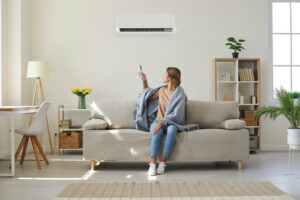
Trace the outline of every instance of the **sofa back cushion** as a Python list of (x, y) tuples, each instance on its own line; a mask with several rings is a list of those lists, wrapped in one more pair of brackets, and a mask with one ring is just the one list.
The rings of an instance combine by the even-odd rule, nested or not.
[(92, 114), (96, 118), (100, 118), (105, 120), (108, 124), (108, 128), (113, 129), (122, 129), (129, 128), (135, 129), (135, 126), (133, 112), (136, 108), (136, 101), (131, 100), (133, 101), (93, 101), (91, 105), (92, 110)]
[[(219, 124), (223, 121), (229, 119), (239, 119), (239, 114), (238, 103), (233, 101), (221, 102), (204, 101), (194, 100), (189, 100), (186, 106), (185, 115), (185, 120), (184, 120), (186, 124), (193, 123), (199, 124), (200, 128), (220, 128)], [(137, 101), (133, 100), (127, 101), (94, 101), (91, 106), (96, 113), (94, 113), (94, 117), (106, 120), (108, 124), (108, 128), (113, 129), (135, 129), (135, 126), (133, 112), (136, 108)]]
[(194, 123), (199, 124), (200, 128), (219, 128), (219, 123), (225, 120), (230, 119), (235, 119), (239, 118), (239, 112), (238, 103), (233, 101), (216, 102), (210, 101), (188, 100), (187, 107), (186, 105), (186, 110), (185, 123), (189, 124), (190, 123)]

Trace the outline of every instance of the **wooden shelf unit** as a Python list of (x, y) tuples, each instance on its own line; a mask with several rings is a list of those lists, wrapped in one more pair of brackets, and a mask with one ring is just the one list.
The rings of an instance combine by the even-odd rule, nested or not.
[[(213, 101), (223, 101), (224, 94), (226, 93), (230, 100), (234, 101), (239, 102), (239, 95), (248, 96), (256, 96), (256, 103), (252, 105), (252, 102), (246, 102), (242, 104), (239, 103), (239, 108), (241, 116), (245, 110), (255, 110), (259, 107), (261, 102), (260, 95), (260, 58), (214, 58), (213, 61)], [(249, 136), (257, 136), (257, 148), (249, 148), (250, 151), (257, 151), (261, 150), (261, 123), (259, 119), (257, 126), (245, 126), (249, 131)], [(238, 71), (242, 68), (249, 68), (253, 70), (255, 80), (248, 81), (240, 80)], [(221, 75), (224, 73), (230, 73), (230, 80), (228, 81), (221, 80)]]
[[(65, 108), (64, 105), (59, 105), (58, 108), (58, 122), (57, 126), (58, 136), (58, 153), (60, 156), (60, 151), (63, 150), (82, 150), (82, 139), (83, 129), (81, 128), (64, 128), (60, 127), (60, 121), (65, 119), (65, 112), (84, 112), (91, 111), (88, 109), (81, 109), (69, 108)], [(62, 141), (61, 142), (60, 137), (65, 137), (66, 139), (66, 135), (67, 136), (71, 137), (68, 140)], [(76, 142), (74, 144), (72, 141), (72, 140)], [(68, 141), (71, 141), (71, 143), (66, 142)]]

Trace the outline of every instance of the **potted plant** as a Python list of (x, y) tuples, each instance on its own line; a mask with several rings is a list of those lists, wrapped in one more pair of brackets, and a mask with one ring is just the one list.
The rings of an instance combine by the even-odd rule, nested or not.
[(279, 101), (280, 105), (280, 106), (259, 107), (257, 111), (255, 111), (254, 119), (256, 120), (260, 118), (262, 116), (268, 117), (273, 120), (282, 115), (283, 116), (288, 120), (290, 124), (290, 128), (287, 129), (287, 142), (291, 150), (292, 149), (300, 149), (300, 100), (296, 103), (294, 102), (292, 97), (289, 92), (281, 88), (280, 90), (276, 89), (276, 95)]
[(224, 45), (229, 46), (229, 49), (231, 49), (235, 52), (232, 53), (233, 57), (234, 58), (238, 58), (239, 54), (239, 52), (240, 52), (244, 49), (245, 49), (242, 45), (243, 41), (244, 42), (246, 41), (243, 39), (236, 40), (234, 37), (230, 37), (226, 40), (229, 41)]
[(289, 94), (293, 99), (295, 104), (297, 104), (300, 94), (300, 92), (289, 92)]
[(71, 92), (79, 97), (78, 105), (78, 109), (86, 109), (86, 105), (85, 98), (86, 95), (91, 94), (89, 93), (93, 90), (88, 88), (81, 89), (77, 88), (75, 89), (71, 89)]

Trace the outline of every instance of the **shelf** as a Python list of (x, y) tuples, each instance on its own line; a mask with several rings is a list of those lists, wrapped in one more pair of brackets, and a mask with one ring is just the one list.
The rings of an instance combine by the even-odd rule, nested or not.
[(75, 131), (83, 131), (85, 130), (81, 128), (79, 129), (72, 129), (60, 128), (61, 133), (62, 132)]
[(86, 111), (90, 111), (90, 109), (83, 109), (69, 108), (61, 108), (58, 110), (63, 111), (80, 111), (81, 112)]
[(229, 61), (227, 62), (240, 61), (256, 61), (261, 59), (259, 58), (216, 58), (213, 60), (218, 61), (222, 62), (222, 61), (224, 62)]
[(260, 104), (239, 104), (239, 106), (258, 106)]
[(237, 81), (240, 83), (259, 83), (259, 81)]
[(60, 148), (60, 150), (83, 150), (83, 148)]
[[(254, 110), (258, 109), (261, 105), (260, 86), (261, 88), (260, 65), (260, 58), (215, 58), (213, 61), (213, 68), (212, 72), (213, 76), (213, 94), (212, 96), (214, 101), (223, 101), (225, 96), (237, 102), (239, 108), (240, 114), (246, 110)], [(245, 126), (245, 128), (249, 134), (254, 134), (258, 136), (257, 148), (248, 148), (252, 151), (260, 150), (261, 138), (261, 126), (259, 122), (256, 126)], [(239, 100), (240, 95), (245, 96), (245, 100), (243, 104), (239, 104)], [(225, 82), (222, 78), (223, 74), (229, 74), (230, 78)], [(252, 104), (252, 96), (255, 96), (256, 98), (255, 104)], [(240, 75), (246, 76), (245, 79), (240, 79)], [(242, 72), (240, 69), (249, 69)], [(244, 72), (249, 72), (249, 70), (251, 74), (247, 73), (244, 74)]]
[(218, 81), (218, 83), (237, 83), (237, 81)]

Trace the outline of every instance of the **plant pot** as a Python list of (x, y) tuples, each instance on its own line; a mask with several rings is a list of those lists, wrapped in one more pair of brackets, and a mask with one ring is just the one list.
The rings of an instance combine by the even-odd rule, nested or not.
[(293, 99), (294, 103), (294, 105), (297, 105), (298, 101), (298, 99)]
[(86, 107), (85, 96), (79, 96), (78, 105), (78, 109), (86, 109)]
[(296, 129), (287, 129), (288, 134), (287, 137), (287, 142), (289, 146), (290, 149), (300, 150), (300, 128)]
[(238, 58), (239, 54), (238, 52), (233, 52), (232, 54), (233, 58)]

